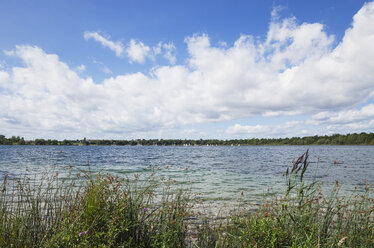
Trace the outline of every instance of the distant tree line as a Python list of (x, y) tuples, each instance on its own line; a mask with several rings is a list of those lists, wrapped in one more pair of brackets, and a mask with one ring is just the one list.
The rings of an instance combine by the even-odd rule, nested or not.
[(234, 145), (232, 146), (245, 145), (374, 145), (374, 133), (367, 133), (363, 132), (359, 134), (355, 133), (343, 135), (339, 134), (320, 136), (297, 137), (287, 138), (262, 138), (222, 140), (214, 139), (201, 139), (197, 140), (187, 139), (150, 139), (120, 140), (83, 139), (81, 140), (64, 140), (60, 141), (55, 139), (44, 139), (26, 140), (22, 137), (14, 136), (7, 138), (3, 135), (0, 135), (0, 145), (115, 145), (120, 146), (127, 145), (134, 146), (138, 145), (149, 146), (196, 146), (205, 146), (210, 145), (227, 146)]

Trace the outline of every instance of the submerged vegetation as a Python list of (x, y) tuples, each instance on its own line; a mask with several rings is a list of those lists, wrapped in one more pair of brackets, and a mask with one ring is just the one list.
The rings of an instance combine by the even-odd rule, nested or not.
[(355, 133), (343, 135), (339, 134), (320, 136), (295, 137), (289, 138), (264, 138), (260, 139), (256, 138), (248, 139), (235, 139), (229, 140), (207, 139), (192, 140), (190, 139), (151, 139), (147, 140), (143, 139), (129, 140), (113, 140), (87, 139), (85, 138), (81, 140), (66, 140), (59, 141), (55, 139), (44, 139), (26, 140), (18, 136), (13, 136), (7, 139), (4, 135), (0, 135), (0, 145), (119, 145), (117, 146), (129, 145), (133, 146), (138, 145), (151, 146), (155, 145), (162, 146), (169, 146), (173, 145), (178, 146), (182, 146), (186, 145), (190, 146), (199, 145), (197, 146), (205, 145), (220, 145), (224, 146), (231, 145), (374, 145), (374, 133), (367, 133), (363, 132), (359, 134)]
[[(70, 176), (60, 176), (57, 171), (52, 171), (44, 175), (41, 179), (35, 180), (28, 175), (22, 178), (12, 178), (5, 176), (0, 187), (0, 247), (201, 247), (374, 247), (374, 208), (373, 189), (368, 185), (364, 185), (360, 194), (352, 196), (340, 196), (338, 182), (328, 195), (322, 194), (320, 181), (305, 179), (309, 164), (307, 151), (285, 172), (286, 185), (284, 194), (271, 196), (256, 211), (237, 210), (222, 218), (216, 219), (210, 216), (198, 215), (194, 214), (194, 199), (184, 184), (176, 184), (170, 179), (160, 178), (152, 173), (147, 179), (140, 179), (136, 174), (134, 180), (122, 179), (108, 175), (75, 174), (70, 167)], [(198, 223), (192, 222), (191, 219), (199, 219)]]

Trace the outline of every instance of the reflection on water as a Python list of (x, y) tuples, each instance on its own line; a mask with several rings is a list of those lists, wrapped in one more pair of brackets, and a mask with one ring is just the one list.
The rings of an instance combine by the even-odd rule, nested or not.
[[(242, 201), (259, 202), (270, 187), (273, 192), (284, 192), (284, 179), (282, 175), (295, 159), (303, 153), (309, 147), (301, 146), (273, 146), (207, 147), (203, 147), (118, 146), (0, 146), (0, 176), (7, 174), (14, 176), (26, 173), (26, 167), (33, 173), (41, 173), (45, 171), (45, 167), (55, 165), (57, 169), (71, 165), (77, 170), (88, 169), (95, 173), (99, 172), (115, 174), (124, 177), (132, 177), (132, 174), (138, 174), (142, 177), (149, 175), (153, 167), (158, 167), (157, 172), (159, 176), (170, 177), (178, 181), (193, 181), (191, 188), (194, 193), (200, 193), (202, 198), (214, 201)], [(312, 178), (322, 179), (326, 188), (333, 185), (337, 179), (343, 187), (343, 192), (351, 191), (354, 187), (363, 185), (364, 179), (368, 180), (369, 184), (374, 184), (374, 146), (310, 146), (310, 168), (307, 177)], [(244, 197), (241, 196), (241, 192), (245, 192)]]

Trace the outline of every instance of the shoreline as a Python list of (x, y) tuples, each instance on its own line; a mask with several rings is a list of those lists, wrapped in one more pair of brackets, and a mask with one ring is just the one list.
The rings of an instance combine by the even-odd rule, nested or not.
[[(154, 167), (145, 174), (136, 174), (132, 177), (122, 178), (118, 175), (106, 174), (105, 170), (92, 171), (86, 166), (84, 170), (70, 166), (62, 167), (52, 166), (42, 174), (36, 174), (35, 180), (28, 173), (21, 177), (2, 177), (0, 183), (0, 246), (12, 247), (84, 247), (91, 246), (114, 247), (210, 247), (305, 247), (335, 247), (340, 243), (348, 247), (373, 247), (374, 240), (374, 188), (367, 184), (362, 184), (355, 195), (340, 194), (344, 186), (336, 182), (325, 191), (321, 186), (323, 177), (307, 177), (309, 168), (309, 149), (287, 167), (284, 176), (284, 188), (269, 189), (256, 204), (246, 198), (251, 195), (253, 188), (240, 189), (239, 201), (229, 198), (228, 202), (222, 201), (212, 201), (201, 193), (195, 193), (192, 189), (192, 182), (186, 173), (189, 169), (179, 169), (178, 180), (174, 180), (168, 172), (170, 167)], [(258, 188), (268, 184), (255, 182)], [(261, 165), (258, 170), (265, 172)], [(60, 172), (65, 167), (65, 173)]]

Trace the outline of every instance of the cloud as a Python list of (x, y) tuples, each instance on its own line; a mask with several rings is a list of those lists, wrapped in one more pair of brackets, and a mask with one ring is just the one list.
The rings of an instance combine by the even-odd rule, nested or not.
[(4, 61), (0, 61), (0, 69), (2, 69), (6, 68), (6, 62)]
[(150, 56), (151, 49), (142, 42), (140, 41), (136, 41), (132, 39), (129, 43), (128, 47), (126, 48), (126, 52), (130, 60), (130, 62), (137, 62), (143, 64), (145, 61), (146, 57)]
[(8, 73), (4, 71), (0, 71), (0, 87), (2, 87), (2, 85), (7, 85), (9, 79), (9, 75)]
[(330, 133), (351, 133), (370, 132), (374, 132), (374, 120), (364, 120), (366, 121), (355, 122), (343, 124), (332, 124), (327, 126), (327, 129), (330, 130)]
[(101, 67), (100, 69), (106, 74), (111, 75), (114, 73), (107, 67)]
[(95, 59), (93, 59), (92, 63), (93, 61), (93, 63), (98, 65), (100, 70), (106, 74), (111, 75), (114, 73), (106, 66), (105, 65), (103, 62), (99, 61), (98, 61)]
[(172, 43), (165, 43), (159, 42), (157, 46), (150, 47), (145, 45), (143, 42), (131, 39), (127, 47), (126, 51), (131, 63), (134, 62), (141, 63), (139, 64), (144, 64), (146, 59), (149, 58), (147, 59), (155, 60), (157, 55), (163, 55), (164, 58), (167, 59), (170, 64), (174, 65), (176, 61), (175, 48), (174, 44)]
[(233, 135), (237, 135), (247, 137), (273, 137), (296, 136), (305, 136), (308, 132), (302, 128), (302, 122), (298, 121), (292, 121), (284, 123), (277, 125), (244, 125), (236, 124), (227, 128), (226, 133)]
[[(114, 42), (104, 37), (97, 32), (90, 32), (86, 31), (85, 33), (84, 31), (84, 38), (87, 40), (91, 38), (98, 42), (102, 44), (103, 47), (106, 47), (114, 51), (117, 56), (121, 56), (125, 51), (131, 63), (135, 62), (143, 64), (144, 63), (146, 58), (152, 56), (150, 47), (146, 46), (143, 42), (134, 40), (134, 39), (130, 40), (130, 41), (126, 48), (124, 46), (120, 41)], [(109, 72), (110, 70), (106, 68), (106, 71)]]
[(115, 52), (116, 56), (121, 56), (124, 51), (124, 47), (122, 43), (120, 41), (114, 42), (104, 37), (97, 32), (90, 32), (86, 31), (85, 33), (84, 31), (84, 36), (85, 40), (91, 39), (91, 38), (98, 42), (104, 47), (106, 47)]
[[(155, 60), (157, 55), (162, 55), (172, 65), (176, 63), (175, 47), (173, 43), (165, 43), (159, 42), (156, 46), (150, 47), (146, 45), (141, 41), (138, 41), (134, 39), (130, 40), (126, 47), (119, 41), (114, 42), (109, 39), (104, 37), (97, 32), (91, 32), (85, 31), (84, 36), (85, 40), (93, 39), (98, 42), (104, 47), (106, 47), (115, 52), (116, 56), (122, 56), (125, 52), (131, 63), (135, 62), (137, 63), (144, 64), (147, 59)], [(12, 55), (12, 51), (5, 51), (6, 54), (10, 56)]]
[(80, 66), (76, 67), (76, 71), (81, 72), (85, 70), (86, 69), (85, 65), (81, 64)]
[(101, 86), (95, 85), (91, 79), (82, 79), (71, 69), (65, 64), (59, 61), (58, 55), (47, 54), (41, 49), (37, 47), (25, 46), (16, 46), (16, 49), (12, 51), (13, 56), (21, 57), (26, 67), (13, 67), (6, 80), (0, 79), (0, 85), (3, 91), (0, 90), (0, 125), (6, 130), (20, 130), (28, 132), (41, 133), (45, 134), (51, 132), (58, 135), (61, 130), (68, 132), (83, 124), (84, 126), (84, 112), (88, 110), (97, 108), (97, 104), (100, 104), (100, 92), (94, 89)]
[(374, 104), (369, 104), (359, 109), (352, 109), (335, 112), (327, 111), (321, 112), (312, 116), (312, 119), (307, 121), (307, 123), (312, 125), (319, 126), (326, 125), (328, 130), (333, 130), (336, 132), (342, 132), (340, 131), (350, 132), (347, 130), (358, 132), (361, 130), (369, 130), (374, 131)]
[(172, 43), (159, 43), (162, 48), (163, 48), (164, 52), (164, 53), (163, 57), (168, 60), (170, 64), (174, 65), (176, 62), (176, 58), (175, 51), (176, 49), (174, 44)]
[(358, 110), (357, 109), (353, 110), (348, 110), (337, 112), (321, 112), (313, 116), (313, 119), (318, 123), (349, 123), (361, 121), (366, 120), (370, 120), (374, 119), (374, 104), (370, 104), (365, 106)]
[[(142, 135), (180, 127), (184, 125), (240, 119), (260, 115), (266, 116), (303, 115), (312, 114), (331, 121), (325, 125), (334, 125), (333, 118), (343, 118), (332, 114), (338, 111), (344, 111), (354, 119), (370, 112), (371, 106), (359, 113), (349, 113), (350, 109), (359, 104), (366, 104), (374, 97), (374, 25), (374, 2), (367, 4), (355, 15), (351, 26), (337, 46), (333, 36), (326, 33), (322, 24), (316, 23), (306, 23), (298, 24), (296, 18), (272, 19), (267, 35), (263, 40), (255, 39), (249, 35), (241, 35), (232, 46), (212, 46), (208, 34), (196, 34), (185, 39), (188, 51), (187, 63), (155, 67), (148, 73), (140, 73), (111, 76), (98, 85), (90, 78), (82, 78), (55, 54), (48, 54), (38, 47), (32, 46), (17, 46), (6, 54), (20, 58), (24, 62), (23, 66), (0, 71), (0, 125), (6, 130), (12, 130), (16, 128), (32, 130), (37, 134), (45, 133), (64, 134), (95, 137), (103, 137), (110, 134), (123, 137)], [(172, 64), (175, 49), (173, 45), (148, 46), (139, 41), (131, 40), (125, 52), (133, 62), (143, 63), (148, 59), (162, 54), (167, 56)], [(286, 127), (246, 126), (239, 126), (227, 129), (227, 134), (248, 133), (272, 133), (274, 128), (280, 135)], [(124, 52), (116, 44), (104, 38), (108, 47), (120, 55)]]

